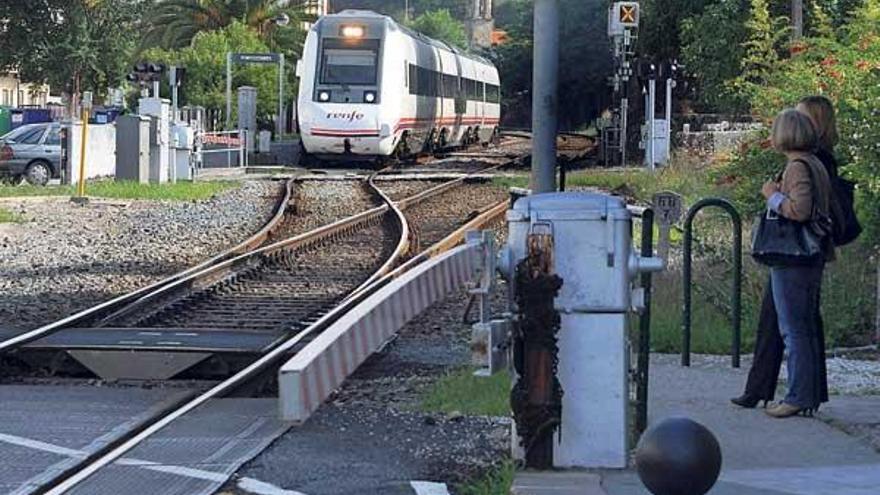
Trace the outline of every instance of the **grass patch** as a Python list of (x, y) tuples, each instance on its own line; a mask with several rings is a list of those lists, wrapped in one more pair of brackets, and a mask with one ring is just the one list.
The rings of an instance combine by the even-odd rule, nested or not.
[(0, 207), (0, 224), (7, 223), (22, 223), (26, 220), (22, 216), (12, 211), (5, 208)]
[(460, 486), (456, 492), (462, 495), (509, 495), (512, 486), (515, 472), (515, 467), (513, 461), (507, 460), (499, 466), (494, 468), (481, 478)]
[(420, 406), (423, 411), (450, 413), (456, 411), (464, 415), (508, 416), (510, 412), (509, 402), (510, 388), (510, 378), (506, 372), (500, 372), (490, 377), (478, 377), (473, 375), (473, 369), (466, 368), (447, 375), (435, 383), (422, 397)]
[[(567, 174), (566, 188), (581, 187), (589, 187), (618, 192), (649, 203), (656, 192), (671, 190), (681, 194), (687, 203), (692, 203), (701, 198), (714, 195), (725, 195), (726, 191), (714, 185), (714, 181), (711, 175), (711, 165), (693, 158), (677, 155), (676, 162), (653, 173), (644, 168), (608, 169), (589, 169), (572, 171)], [(524, 175), (495, 178), (494, 184), (504, 187), (528, 187), (529, 178)]]
[[(174, 184), (141, 184), (136, 182), (104, 180), (86, 183), (86, 196), (98, 198), (144, 200), (195, 201), (208, 199), (217, 194), (236, 186), (237, 182), (227, 181), (213, 181), (199, 182), (181, 181)], [(76, 189), (73, 185), (41, 187), (25, 185), (21, 186), (0, 186), (0, 197), (43, 196), (74, 196)]]

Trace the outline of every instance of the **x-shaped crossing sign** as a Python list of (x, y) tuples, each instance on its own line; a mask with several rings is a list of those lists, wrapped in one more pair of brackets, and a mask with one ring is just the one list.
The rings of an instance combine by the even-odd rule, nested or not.
[(631, 3), (629, 4), (620, 4), (619, 13), (619, 19), (621, 24), (626, 25), (636, 25), (638, 22), (638, 4)]

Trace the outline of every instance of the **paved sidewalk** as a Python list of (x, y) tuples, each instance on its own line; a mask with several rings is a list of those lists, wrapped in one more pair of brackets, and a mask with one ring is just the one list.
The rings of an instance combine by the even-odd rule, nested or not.
[[(692, 368), (681, 368), (670, 355), (652, 358), (649, 413), (651, 423), (673, 416), (687, 416), (707, 426), (718, 437), (723, 453), (723, 465), (720, 480), (709, 493), (713, 495), (825, 495), (877, 495), (880, 491), (880, 454), (871, 447), (869, 440), (880, 423), (880, 397), (848, 397), (832, 396), (831, 403), (824, 407), (818, 418), (789, 418), (780, 420), (768, 417), (762, 409), (747, 410), (735, 407), (729, 403), (729, 398), (739, 394), (745, 381), (747, 366), (739, 370), (704, 364), (696, 356)], [(633, 470), (602, 473), (601, 488), (609, 495), (634, 495), (650, 494), (642, 486)], [(564, 493), (559, 491), (534, 489), (518, 493), (531, 495)], [(559, 487), (564, 486), (565, 480), (560, 479)], [(849, 436), (842, 428), (855, 435)]]

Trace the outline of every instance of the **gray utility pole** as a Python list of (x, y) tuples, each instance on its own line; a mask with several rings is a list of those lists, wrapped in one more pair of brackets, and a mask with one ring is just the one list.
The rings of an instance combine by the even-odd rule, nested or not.
[(648, 82), (648, 89), (646, 105), (647, 142), (646, 151), (646, 160), (651, 172), (656, 169), (655, 126), (656, 84), (655, 75), (652, 66), (652, 73)]
[(176, 156), (177, 152), (176, 135), (176, 131), (178, 119), (178, 91), (177, 66), (171, 66), (170, 69), (169, 79), (172, 96), (172, 104), (170, 122), (171, 142), (171, 146), (169, 146), (170, 154), (169, 181), (173, 184), (177, 182), (177, 169)]
[(665, 141), (665, 160), (668, 162), (671, 156), (672, 126), (672, 106), (673, 90), (677, 84), (673, 78), (674, 72), (670, 71), (671, 72), (666, 81), (666, 96), (665, 117), (667, 128), (667, 138)]
[(534, 51), (532, 105), (532, 128), (533, 144), (531, 182), (530, 186), (534, 193), (556, 192), (557, 188), (556, 181), (558, 105), (559, 27), (559, 0), (535, 0), (534, 17)]
[(278, 115), (276, 121), (276, 140), (281, 140), (283, 134), (285, 130), (285, 118), (286, 116), (284, 110), (284, 84), (285, 62), (284, 53), (279, 54), (278, 79)]
[(231, 128), (232, 92), (232, 52), (227, 52), (226, 67), (226, 121), (225, 130), (229, 130)]
[(791, 34), (792, 40), (799, 40), (803, 34), (803, 0), (791, 0), (791, 22), (792, 32)]

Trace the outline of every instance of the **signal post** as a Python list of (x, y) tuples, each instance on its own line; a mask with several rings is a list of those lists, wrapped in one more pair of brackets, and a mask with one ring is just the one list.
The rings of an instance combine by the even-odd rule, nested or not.
[(615, 2), (610, 6), (608, 16), (608, 35), (612, 42), (615, 71), (610, 81), (613, 91), (616, 105), (612, 110), (612, 122), (603, 130), (603, 144), (606, 164), (624, 166), (627, 161), (627, 149), (628, 137), (627, 133), (629, 104), (628, 95), (629, 81), (633, 74), (632, 61), (635, 55), (634, 48), (639, 22), (640, 10), (638, 2)]

